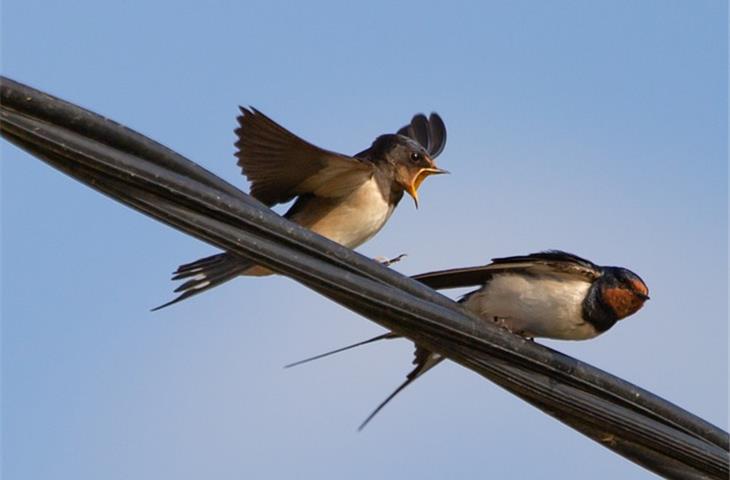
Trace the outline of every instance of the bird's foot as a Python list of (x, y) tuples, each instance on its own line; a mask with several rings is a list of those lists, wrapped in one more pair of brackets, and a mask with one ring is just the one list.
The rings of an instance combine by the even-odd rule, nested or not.
[(382, 265), (387, 267), (393, 265), (391, 264), (397, 263), (407, 256), (407, 255), (408, 254), (404, 253), (393, 258), (389, 259), (385, 257), (375, 257), (374, 260), (382, 264)]
[(491, 319), (499, 328), (520, 336), (530, 341), (534, 341), (534, 338), (533, 338), (523, 330), (515, 330), (511, 328), (507, 318), (495, 316)]
[(516, 333), (508, 326), (507, 321), (507, 319), (502, 317), (494, 316), (493, 318), (492, 316), (492, 321), (500, 328), (508, 331), (512, 333)]

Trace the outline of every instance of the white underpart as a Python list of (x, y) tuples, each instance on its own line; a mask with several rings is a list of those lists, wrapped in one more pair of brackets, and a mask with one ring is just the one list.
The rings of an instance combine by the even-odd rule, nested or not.
[[(348, 196), (344, 197), (315, 197), (310, 199), (305, 208), (290, 218), (294, 222), (304, 226), (329, 239), (350, 248), (356, 248), (371, 238), (381, 230), (393, 212), (394, 207), (389, 205), (383, 197), (374, 178), (371, 178)], [(266, 267), (256, 265), (245, 271), (244, 275), (251, 276), (264, 276), (274, 273)]]
[(592, 325), (582, 319), (582, 303), (590, 286), (587, 281), (573, 280), (552, 276), (531, 276), (516, 274), (499, 274), (489, 281), (485, 287), (470, 296), (464, 303), (467, 309), (490, 321), (496, 321), (516, 333), (530, 337), (540, 337), (560, 339), (581, 340), (595, 337), (598, 333)]
[(378, 233), (385, 224), (393, 212), (394, 207), (389, 205), (383, 197), (374, 178), (371, 178), (346, 198), (328, 199), (316, 199), (321, 202), (336, 205), (325, 218), (310, 223), (304, 214), (293, 219), (298, 223), (307, 225), (312, 230), (332, 240), (350, 248), (355, 248), (368, 240)]

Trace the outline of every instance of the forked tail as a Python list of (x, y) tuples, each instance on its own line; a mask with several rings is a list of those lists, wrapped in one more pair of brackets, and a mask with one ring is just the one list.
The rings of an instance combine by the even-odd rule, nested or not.
[(188, 280), (175, 289), (175, 293), (181, 292), (179, 296), (168, 302), (151, 310), (156, 311), (176, 303), (224, 283), (240, 275), (253, 266), (253, 263), (228, 253), (221, 253), (200, 259), (194, 262), (182, 265), (173, 273), (172, 280)]

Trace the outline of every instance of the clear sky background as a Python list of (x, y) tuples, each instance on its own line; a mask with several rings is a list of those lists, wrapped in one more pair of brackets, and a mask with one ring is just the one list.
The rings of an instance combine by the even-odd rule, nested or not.
[[(348, 154), (362, 150), (380, 133), (396, 130), (418, 112), (438, 111), (446, 121), (450, 139), (438, 163), (454, 174), (426, 180), (419, 211), (406, 198), (385, 229), (359, 251), (371, 256), (410, 255), (395, 268), (409, 274), (440, 268), (486, 263), (490, 258), (560, 247), (602, 264), (627, 266), (645, 278), (653, 296), (644, 309), (598, 339), (581, 343), (544, 341), (550, 346), (634, 382), (727, 429), (728, 418), (727, 4), (723, 1), (387, 2), (129, 2), (5, 0), (2, 4), (2, 73), (115, 119), (167, 145), (245, 189), (232, 153), (237, 105), (253, 105), (313, 143)], [(216, 250), (128, 209), (71, 180), (2, 141), (2, 472), (5, 479), (394, 478), (645, 478), (651, 475), (456, 364), (445, 363), (408, 388), (360, 434), (355, 427), (410, 369), (411, 347), (406, 341), (385, 342), (292, 370), (281, 369), (285, 363), (382, 332), (379, 327), (285, 278), (242, 279), (155, 314), (148, 309), (171, 298), (170, 271)]]

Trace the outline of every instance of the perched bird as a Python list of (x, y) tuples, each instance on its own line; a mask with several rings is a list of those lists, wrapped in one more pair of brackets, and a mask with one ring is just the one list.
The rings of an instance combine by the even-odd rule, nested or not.
[[(493, 259), (489, 265), (436, 271), (417, 275), (411, 277), (436, 290), (480, 285), (478, 289), (464, 295), (458, 302), (466, 309), (479, 317), (527, 338), (539, 337), (566, 340), (584, 340), (594, 338), (611, 328), (616, 322), (637, 312), (649, 298), (647, 286), (638, 275), (622, 267), (600, 266), (570, 253), (559, 251), (547, 251), (529, 255)], [(375, 409), (359, 428), (361, 429), (393, 398), (410, 383), (443, 360), (443, 356), (416, 345), (414, 367), (403, 383)], [(288, 365), (293, 366), (361, 345), (384, 339), (398, 338), (397, 334), (387, 333), (365, 341)]]
[[(369, 148), (353, 156), (349, 156), (321, 149), (296, 136), (257, 110), (240, 107), (242, 115), (238, 117), (239, 128), (235, 129), (238, 164), (251, 183), (250, 194), (268, 206), (296, 199), (284, 217), (321, 235), (350, 248), (355, 248), (371, 238), (384, 226), (406, 191), (418, 206), (418, 188), (428, 175), (449, 173), (435, 166), (434, 160), (444, 149), (446, 141), (446, 126), (438, 114), (433, 113), (428, 117), (418, 114), (395, 134), (385, 134), (377, 137)], [(173, 280), (188, 280), (175, 290), (181, 294), (171, 301), (154, 309), (158, 310), (223, 283), (240, 275), (259, 276), (273, 274), (270, 270), (230, 253), (221, 253), (180, 266), (173, 274)]]

